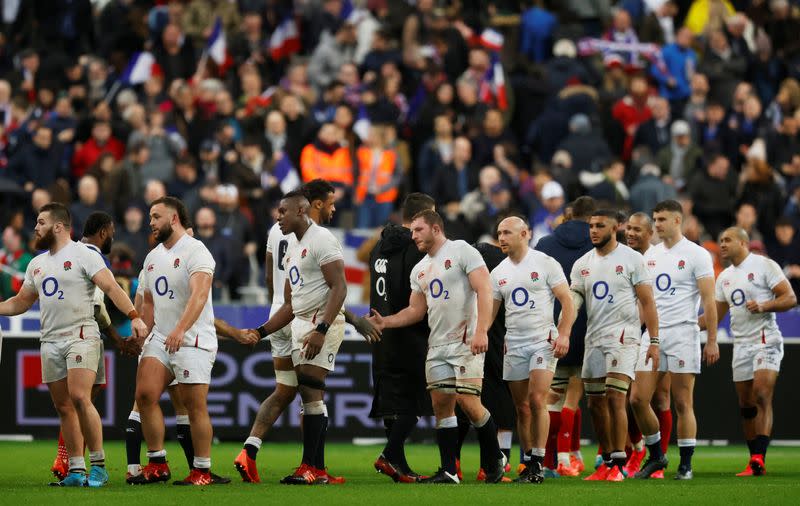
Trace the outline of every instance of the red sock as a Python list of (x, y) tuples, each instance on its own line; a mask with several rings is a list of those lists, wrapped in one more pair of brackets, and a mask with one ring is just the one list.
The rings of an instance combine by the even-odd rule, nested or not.
[(58, 446), (57, 454), (59, 459), (67, 459), (68, 457), (67, 451), (65, 445), (64, 438), (63, 440), (63, 435), (60, 431), (59, 433)]
[(573, 420), (573, 428), (570, 445), (570, 451), (580, 451), (581, 428), (582, 428), (581, 410), (578, 406), (574, 413)]
[(628, 434), (632, 445), (636, 445), (638, 443), (642, 440), (642, 433), (638, 426), (637, 422), (633, 417), (629, 417), (628, 422)]
[(666, 410), (664, 411), (660, 411), (656, 414), (659, 420), (659, 428), (661, 436), (661, 444), (663, 453), (666, 455), (669, 444), (673, 423), (673, 419), (671, 410)]
[(569, 452), (574, 421), (575, 413), (574, 411), (568, 408), (563, 408), (560, 415), (560, 427), (557, 438), (557, 449), (558, 453), (565, 453)]
[(561, 423), (561, 413), (556, 411), (549, 411), (550, 423), (546, 448), (545, 462), (545, 466), (551, 469), (555, 469), (557, 460), (557, 441)]

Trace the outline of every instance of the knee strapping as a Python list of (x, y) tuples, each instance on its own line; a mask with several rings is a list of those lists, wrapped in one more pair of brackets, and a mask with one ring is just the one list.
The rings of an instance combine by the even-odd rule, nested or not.
[(427, 389), (428, 391), (435, 390), (447, 394), (457, 394), (457, 388), (455, 383), (447, 382), (438, 382), (436, 383), (432, 383), (428, 384)]
[[(291, 370), (289, 371), (279, 370), (275, 370), (276, 383), (285, 385), (291, 387), (298, 387), (298, 377), (295, 371)], [(323, 385), (324, 388), (324, 382)]]
[(321, 390), (325, 390), (326, 386), (324, 381), (302, 373), (297, 373), (296, 375), (298, 384), (312, 389)]
[(606, 391), (615, 391), (619, 392), (626, 395), (631, 385), (626, 381), (615, 378), (607, 377), (605, 384)]
[(587, 396), (600, 396), (605, 395), (606, 391), (606, 386), (604, 383), (590, 382), (584, 382), (584, 388)]
[(758, 411), (757, 407), (753, 406), (744, 407), (740, 408), (740, 414), (743, 419), (748, 420), (754, 419), (757, 415)]
[(569, 384), (569, 377), (553, 377), (551, 384), (551, 389), (566, 390)]
[(306, 415), (325, 415), (325, 406), (324, 401), (313, 401), (311, 402), (303, 404), (303, 413)]
[(456, 391), (458, 394), (469, 395), (474, 395), (480, 397), (482, 392), (482, 385), (478, 384), (470, 383), (464, 383), (456, 382)]

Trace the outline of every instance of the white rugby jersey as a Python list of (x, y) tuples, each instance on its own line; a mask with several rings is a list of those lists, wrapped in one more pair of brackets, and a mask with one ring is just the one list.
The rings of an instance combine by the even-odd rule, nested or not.
[(340, 243), (330, 231), (312, 222), (301, 239), (290, 244), (284, 259), (285, 274), (289, 280), (292, 297), (292, 308), (295, 316), (316, 322), (316, 316), (323, 316), (319, 314), (326, 305), (330, 291), (321, 269), (324, 265), (339, 260), (343, 260), (343, 251)]
[(100, 334), (97, 324), (94, 319), (94, 298), (96, 285), (92, 281), (93, 276), (106, 267), (103, 258), (79, 242), (70, 242), (54, 254), (45, 252), (35, 257), (27, 267), (23, 286), (38, 293), (41, 313), (41, 342), (51, 342), (70, 337), (99, 338)]
[(647, 266), (653, 280), (655, 301), (657, 306), (660, 328), (666, 328), (686, 323), (696, 324), (701, 301), (697, 280), (714, 276), (713, 260), (707, 250), (685, 238), (683, 238), (671, 248), (667, 249), (663, 242), (649, 248), (644, 255)]
[(773, 288), (783, 281), (787, 279), (777, 263), (766, 257), (750, 253), (738, 266), (730, 265), (717, 278), (715, 289), (715, 300), (728, 303), (731, 317), (730, 330), (736, 342), (769, 343), (781, 341), (782, 337), (776, 321), (776, 314), (772, 312), (755, 314), (747, 310), (746, 303), (750, 299), (760, 303), (775, 299)]
[(286, 271), (284, 265), (285, 256), (290, 247), (297, 243), (296, 238), (293, 233), (286, 235), (282, 233), (277, 223), (271, 227), (268, 236), (266, 252), (273, 255), (272, 268), (272, 282), (273, 294), (270, 311), (271, 318), (284, 303), (284, 290), (286, 278)]
[[(95, 286), (94, 294), (93, 299), (95, 306), (105, 307), (105, 294), (99, 287)], [(91, 244), (86, 243), (82, 243), (90, 250), (94, 252), (99, 255), (105, 264), (105, 258), (99, 248)]]
[(477, 324), (477, 297), (470, 284), (468, 276), (471, 272), (485, 265), (480, 253), (466, 242), (461, 240), (453, 241), (447, 240), (433, 256), (427, 255), (413, 268), (410, 276), (411, 290), (426, 295), (428, 322), (430, 328), (429, 348), (457, 342), (469, 342), (473, 335)]
[[(153, 300), (154, 322), (153, 334), (156, 339), (164, 340), (180, 320), (188, 304), (191, 293), (189, 281), (192, 274), (199, 272), (206, 273), (213, 276), (215, 265), (213, 257), (202, 242), (186, 234), (169, 249), (162, 244), (157, 245), (147, 256), (144, 262), (144, 290), (151, 292)], [(182, 346), (192, 346), (215, 352), (218, 344), (214, 324), (214, 316), (210, 289), (203, 308), (193, 326), (185, 331)]]
[(554, 299), (553, 288), (567, 282), (561, 265), (553, 258), (541, 252), (528, 248), (526, 255), (517, 265), (509, 258), (505, 258), (491, 273), (493, 294), (494, 300), (504, 301), (506, 334), (505, 341), (508, 349), (558, 337), (554, 321)]
[(651, 284), (651, 278), (642, 255), (625, 245), (619, 244), (612, 252), (605, 256), (599, 255), (596, 249), (592, 249), (576, 261), (571, 272), (571, 289), (583, 296), (588, 318), (586, 340), (602, 340), (606, 338), (620, 339), (623, 332), (639, 337), (641, 328), (635, 286), (642, 283)]

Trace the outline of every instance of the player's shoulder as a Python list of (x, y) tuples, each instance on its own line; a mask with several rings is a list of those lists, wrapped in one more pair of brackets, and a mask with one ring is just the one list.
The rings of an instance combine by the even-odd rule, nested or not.
[(503, 273), (514, 268), (514, 264), (511, 262), (510, 258), (507, 257), (501, 261), (494, 269), (492, 269), (490, 275), (495, 276)]
[(633, 262), (639, 262), (643, 261), (644, 257), (641, 253), (628, 246), (623, 244), (619, 244), (618, 248), (613, 252), (620, 257)]
[(472, 250), (476, 252), (478, 251), (477, 249), (467, 242), (463, 240), (448, 240), (445, 244), (446, 248), (459, 252), (464, 252)]
[(711, 258), (711, 254), (707, 249), (700, 245), (686, 238), (680, 242), (679, 247), (681, 248), (680, 251), (693, 256), (700, 259)]
[(311, 241), (312, 245), (319, 240), (330, 241), (334, 241), (338, 244), (339, 242), (335, 234), (329, 229), (318, 224), (314, 223), (309, 230), (312, 234), (311, 237), (315, 240)]

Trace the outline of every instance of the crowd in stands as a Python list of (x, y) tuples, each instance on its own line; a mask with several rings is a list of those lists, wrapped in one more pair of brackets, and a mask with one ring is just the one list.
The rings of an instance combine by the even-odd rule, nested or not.
[(215, 295), (238, 299), (241, 287), (260, 281), (267, 234), (281, 196), (305, 181), (323, 177), (337, 187), (336, 227), (377, 228), (391, 218), (404, 193), (421, 190), (435, 197), (449, 236), (474, 242), (488, 236), (498, 215), (512, 208), (529, 216), (536, 240), (559, 224), (565, 203), (584, 194), (627, 212), (650, 211), (659, 200), (676, 197), (684, 206), (687, 237), (713, 250), (721, 229), (735, 223), (749, 232), (753, 249), (778, 260), (800, 293), (800, 3), (795, 0), (296, 0), (4, 0), (0, 41), (0, 298), (15, 293), (31, 255), (31, 236), (38, 208), (52, 200), (69, 203), (77, 239), (90, 212), (107, 211), (117, 220), (112, 266), (118, 275), (135, 275), (152, 243), (147, 204), (166, 194), (181, 197), (191, 211), (195, 233), (216, 256)]

